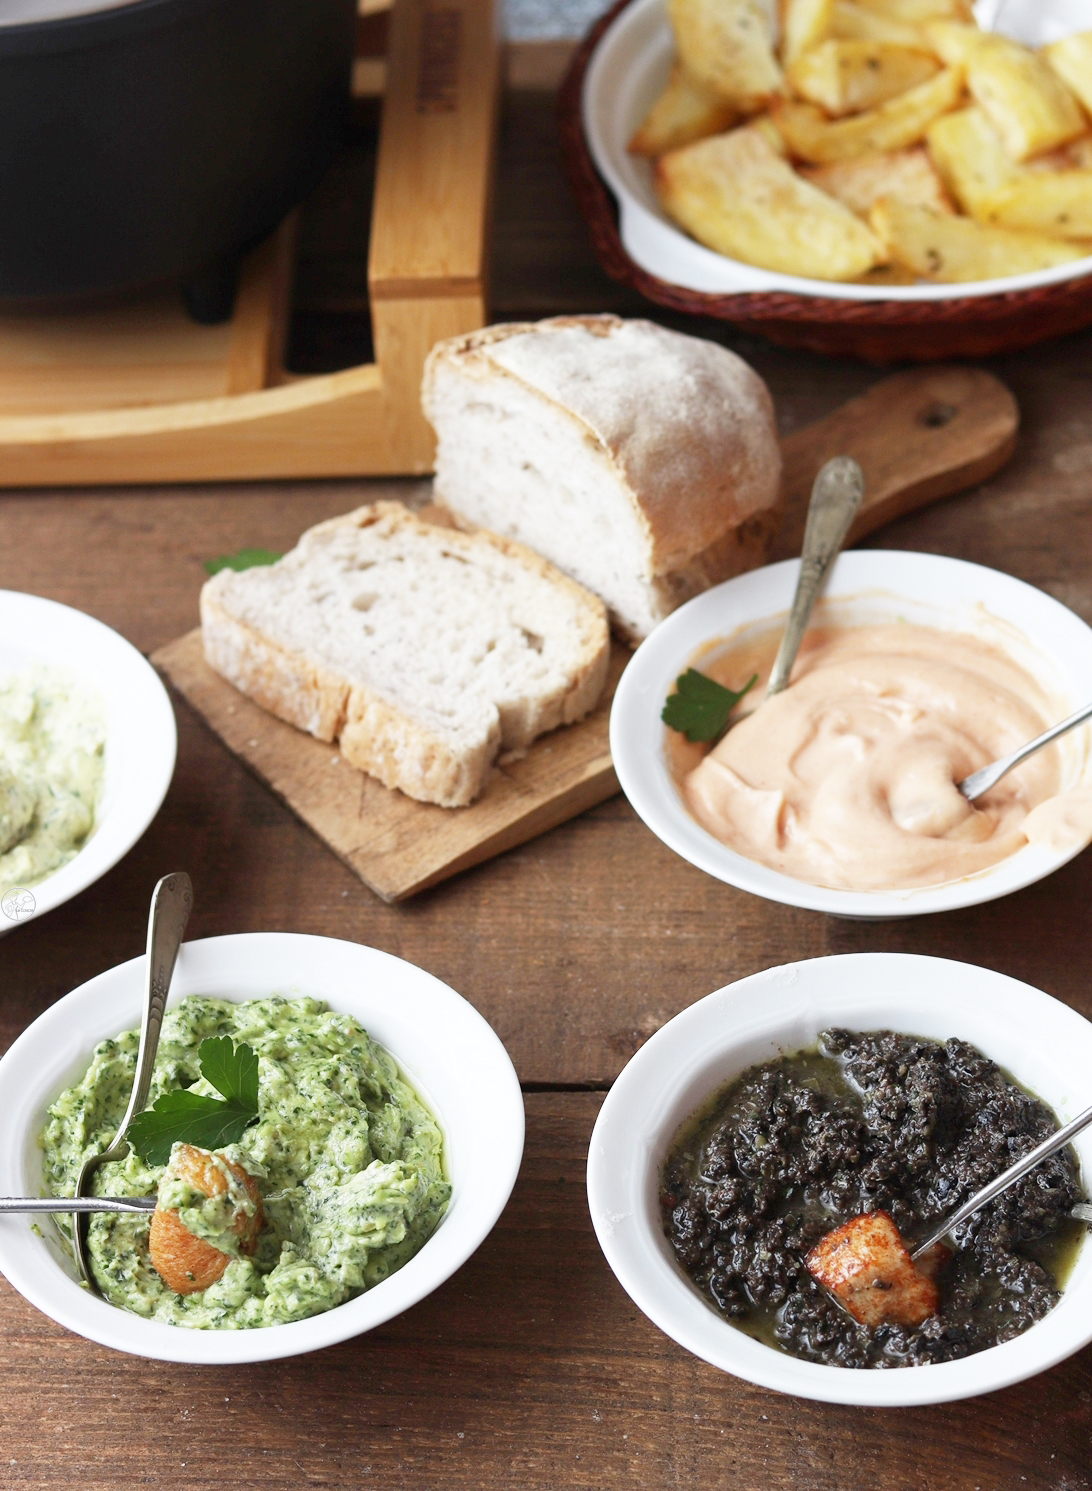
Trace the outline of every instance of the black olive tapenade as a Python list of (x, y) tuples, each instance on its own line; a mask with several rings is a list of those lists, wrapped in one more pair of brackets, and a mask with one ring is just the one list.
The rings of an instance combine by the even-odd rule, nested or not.
[(939, 1279), (941, 1310), (915, 1329), (890, 1324), (871, 1329), (857, 1324), (808, 1274), (803, 1257), (825, 1232), (858, 1214), (884, 1208), (910, 1243), (1058, 1127), (1050, 1108), (1009, 1081), (999, 1067), (962, 1040), (941, 1043), (886, 1031), (857, 1034), (835, 1029), (822, 1034), (819, 1051), (803, 1052), (748, 1069), (697, 1122), (686, 1125), (665, 1166), (661, 1199), (667, 1235), (685, 1272), (735, 1324), (801, 1358), (846, 1367), (896, 1367), (957, 1359), (1017, 1336), (1056, 1305), (1060, 1293), (1051, 1271), (1082, 1229), (1067, 1218), (1081, 1191), (1072, 1151), (1063, 1149), (957, 1230), (955, 1256)]

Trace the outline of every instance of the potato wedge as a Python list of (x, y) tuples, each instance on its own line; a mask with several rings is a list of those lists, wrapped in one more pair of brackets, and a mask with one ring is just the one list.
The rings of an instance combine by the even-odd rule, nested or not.
[(710, 85), (726, 100), (745, 113), (756, 112), (782, 84), (782, 73), (774, 54), (770, 16), (762, 0), (667, 0), (668, 17), (676, 38), (680, 59), (691, 75)]
[(1076, 96), (1088, 112), (1092, 115), (1092, 31), (1086, 31), (1060, 40), (1043, 48), (1041, 55), (1046, 62)]
[(631, 154), (653, 158), (711, 135), (727, 131), (739, 117), (736, 109), (707, 84), (691, 77), (679, 63), (674, 63), (666, 86), (633, 136), (627, 148)]
[(776, 154), (782, 157), (787, 157), (788, 151), (784, 140), (768, 113), (750, 117), (746, 125), (752, 130), (761, 134)]
[(955, 106), (962, 94), (963, 74), (961, 68), (945, 68), (933, 78), (873, 110), (832, 122), (814, 105), (776, 100), (771, 107), (771, 116), (793, 155), (812, 164), (825, 164), (849, 159), (863, 154), (902, 149), (919, 142), (934, 119)]
[(1064, 144), (1087, 131), (1087, 124), (1073, 94), (1040, 55), (1003, 36), (948, 22), (930, 23), (925, 29), (945, 63), (965, 67), (968, 90), (990, 119), (1012, 159), (1021, 162)]
[(940, 117), (931, 124), (926, 135), (928, 150), (944, 184), (964, 211), (975, 217), (981, 217), (995, 192), (1016, 177), (1021, 168), (1012, 161), (985, 112), (976, 105)]
[(783, 0), (781, 11), (781, 58), (783, 66), (787, 66), (803, 53), (821, 42), (827, 37), (833, 16), (834, 0)]
[(858, 215), (866, 218), (873, 205), (885, 197), (950, 214), (954, 210), (942, 182), (927, 152), (919, 146), (905, 151), (873, 154), (823, 166), (801, 168), (799, 174), (823, 191), (836, 198)]
[(746, 126), (660, 157), (653, 178), (665, 211), (701, 244), (734, 258), (779, 272), (815, 278), (845, 280), (856, 278), (882, 259), (882, 253), (872, 231), (844, 206), (799, 177), (771, 146), (761, 130)]
[(829, 34), (834, 38), (882, 42), (930, 51), (934, 49), (923, 28), (909, 25), (868, 9), (854, 0), (835, 0)]
[(984, 111), (977, 106), (938, 118), (927, 133), (928, 148), (942, 179), (964, 210), (982, 223), (1032, 231), (1054, 237), (1079, 239), (1092, 237), (1092, 170), (1080, 168), (1082, 153), (1071, 145), (1023, 165), (1014, 164)]
[(786, 68), (787, 81), (800, 97), (823, 108), (828, 115), (838, 117), (874, 108), (932, 78), (941, 66), (932, 54), (886, 43), (830, 39), (806, 52)]
[(1024, 170), (1020, 175), (995, 191), (983, 204), (979, 215), (982, 221), (1006, 227), (1031, 231), (1063, 239), (1092, 240), (1092, 170), (1067, 170), (1048, 172)]
[(942, 283), (959, 283), (1003, 278), (1056, 266), (1083, 257), (1092, 251), (1092, 244), (1081, 245), (1047, 236), (982, 225), (970, 218), (943, 215), (888, 199), (873, 207), (869, 220), (894, 261), (924, 279)]
[(904, 24), (917, 25), (936, 20), (950, 20), (970, 23), (974, 19), (969, 0), (855, 0), (862, 7), (883, 17)]
[(907, 286), (919, 283), (919, 276), (901, 265), (892, 264), (876, 266), (858, 278), (857, 283), (876, 286)]
[(1092, 169), (1092, 135), (1082, 137), (1070, 143), (1065, 150), (1067, 164), (1077, 169)]

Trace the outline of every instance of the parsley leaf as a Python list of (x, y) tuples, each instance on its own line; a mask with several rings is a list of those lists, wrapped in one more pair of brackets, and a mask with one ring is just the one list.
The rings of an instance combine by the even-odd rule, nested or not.
[(668, 696), (661, 715), (663, 722), (693, 742), (714, 742), (725, 732), (731, 711), (757, 681), (757, 673), (738, 692), (730, 690), (692, 667), (676, 680), (676, 692)]
[(273, 551), (258, 547), (241, 548), (234, 555), (223, 555), (205, 562), (204, 567), (207, 574), (212, 576), (224, 569), (240, 571), (253, 567), (270, 565), (278, 561), (283, 556)]
[(258, 1060), (252, 1048), (243, 1042), (237, 1048), (227, 1036), (203, 1040), (198, 1053), (202, 1076), (224, 1096), (222, 1100), (178, 1088), (159, 1097), (152, 1108), (133, 1118), (125, 1134), (132, 1148), (150, 1166), (166, 1165), (173, 1143), (186, 1142), (209, 1151), (237, 1141), (258, 1116)]
[(207, 1038), (201, 1044), (198, 1054), (202, 1076), (227, 1100), (236, 1100), (243, 1106), (251, 1108), (256, 1116), (258, 1111), (258, 1059), (253, 1049), (245, 1043), (235, 1046), (228, 1035), (218, 1038)]

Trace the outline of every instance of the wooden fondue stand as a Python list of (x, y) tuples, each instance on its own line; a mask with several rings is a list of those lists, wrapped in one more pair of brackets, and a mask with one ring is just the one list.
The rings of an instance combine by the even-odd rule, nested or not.
[(294, 257), (294, 221), (289, 221), (245, 263), (233, 320), (220, 328), (192, 324), (172, 291), (95, 312), (0, 318), (0, 484), (8, 487), (413, 473), (430, 470), (434, 438), (420, 410), (419, 391), (424, 356), (437, 340), (485, 325), (486, 230), (493, 158), (499, 51), (493, 0), (400, 0), (391, 15), (368, 265), (374, 362), (325, 375), (297, 377), (285, 372), (282, 362)]

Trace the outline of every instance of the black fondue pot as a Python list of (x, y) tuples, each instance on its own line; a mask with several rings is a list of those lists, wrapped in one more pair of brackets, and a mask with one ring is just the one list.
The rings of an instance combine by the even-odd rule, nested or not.
[(190, 308), (199, 319), (215, 320), (229, 313), (239, 256), (268, 233), (318, 179), (336, 149), (347, 115), (355, 13), (355, 0), (100, 0), (0, 0), (0, 301), (35, 302), (82, 297), (171, 279), (183, 283)]

